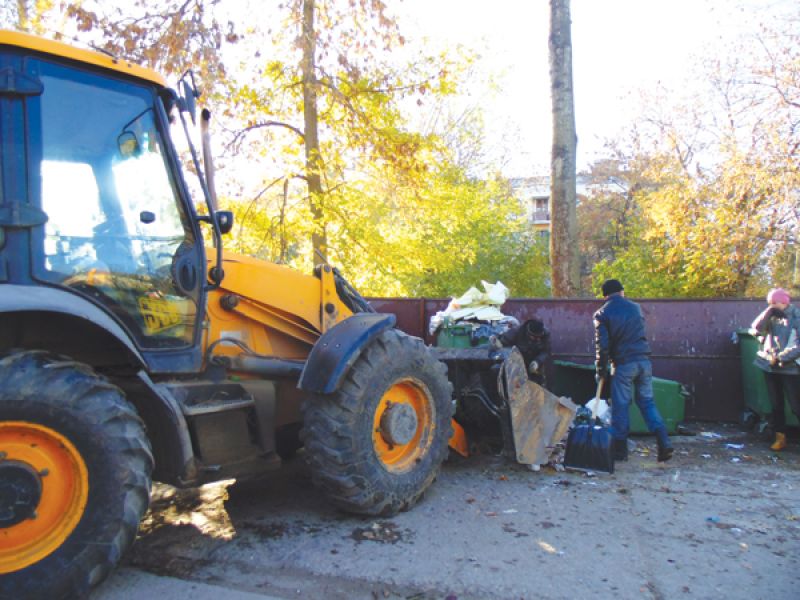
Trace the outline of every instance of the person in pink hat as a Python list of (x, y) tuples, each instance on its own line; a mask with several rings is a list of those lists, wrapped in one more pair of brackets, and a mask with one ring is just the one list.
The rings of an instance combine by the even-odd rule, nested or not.
[(768, 293), (767, 298), (768, 307), (755, 319), (751, 326), (756, 331), (761, 345), (753, 364), (763, 370), (768, 394), (772, 408), (770, 423), (776, 438), (770, 449), (776, 451), (783, 450), (786, 446), (786, 433), (784, 397), (788, 399), (792, 412), (800, 418), (800, 366), (797, 361), (800, 357), (800, 309), (792, 305), (789, 293), (781, 288), (775, 288)]

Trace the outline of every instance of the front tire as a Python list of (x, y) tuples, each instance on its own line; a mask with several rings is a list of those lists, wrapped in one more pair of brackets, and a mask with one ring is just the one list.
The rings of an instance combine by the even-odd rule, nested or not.
[(304, 404), (304, 425), (302, 436), (313, 479), (335, 505), (346, 511), (361, 514), (388, 516), (411, 507), (434, 480), (448, 451), (448, 443), (452, 433), (451, 420), (453, 412), (452, 388), (446, 376), (446, 367), (433, 356), (420, 340), (393, 329), (384, 332), (361, 353), (336, 393), (311, 397)]
[(0, 359), (0, 463), (0, 598), (81, 598), (108, 575), (133, 541), (142, 515), (148, 506), (153, 457), (141, 420), (119, 389), (95, 374), (88, 366), (40, 352), (20, 352)]

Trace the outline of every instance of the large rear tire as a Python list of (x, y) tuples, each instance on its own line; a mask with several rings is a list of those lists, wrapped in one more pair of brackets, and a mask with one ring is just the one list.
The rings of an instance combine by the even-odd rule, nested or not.
[(447, 378), (445, 365), (437, 360), (418, 338), (412, 338), (397, 330), (387, 330), (365, 349), (353, 365), (339, 389), (333, 394), (310, 397), (304, 404), (304, 425), (302, 436), (313, 479), (335, 505), (346, 511), (360, 514), (389, 516), (412, 506), (434, 480), (448, 451), (448, 443), (452, 433), (451, 420), (453, 412), (452, 387)]
[(148, 507), (153, 457), (141, 420), (119, 389), (94, 373), (88, 366), (40, 352), (20, 352), (0, 359), (0, 510), (0, 598), (39, 598), (58, 599), (83, 597), (109, 574), (133, 541), (142, 515)]

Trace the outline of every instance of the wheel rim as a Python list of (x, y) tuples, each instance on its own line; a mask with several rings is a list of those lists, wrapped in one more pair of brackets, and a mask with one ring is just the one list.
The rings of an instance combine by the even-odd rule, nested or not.
[[(0, 482), (0, 518), (5, 514), (4, 526), (0, 527), (0, 574), (17, 571), (41, 560), (61, 546), (79, 523), (86, 507), (89, 492), (88, 473), (84, 460), (71, 442), (55, 430), (36, 424), (25, 422), (1, 422), (0, 427), (0, 470), (13, 475)], [(24, 519), (8, 516), (12, 504), (23, 505)], [(9, 483), (10, 479), (19, 482), (15, 487)], [(38, 482), (38, 499), (34, 492), (37, 488), (34, 482)]]
[(408, 471), (428, 450), (433, 438), (432, 432), (434, 425), (432, 401), (429, 393), (422, 383), (410, 380), (403, 380), (392, 385), (384, 394), (379, 402), (374, 415), (373, 428), (373, 444), (377, 457), (386, 469), (392, 472)]

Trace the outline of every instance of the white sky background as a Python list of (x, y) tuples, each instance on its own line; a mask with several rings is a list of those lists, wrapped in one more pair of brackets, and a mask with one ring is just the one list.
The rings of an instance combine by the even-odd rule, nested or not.
[[(658, 84), (677, 90), (692, 83), (690, 76), (697, 61), (694, 57), (704, 52), (722, 52), (729, 41), (755, 31), (760, 20), (769, 19), (796, 0), (571, 0), (576, 125), (578, 136), (578, 170), (584, 168), (603, 151), (603, 140), (614, 136), (635, 119), (640, 90), (653, 90)], [(548, 35), (549, 31), (549, 0), (387, 0), (400, 19), (400, 28), (411, 44), (425, 37), (434, 46), (460, 43), (480, 51), (483, 68), (498, 77), (499, 91), (494, 95), (486, 88), (475, 90), (468, 100), (480, 103), (484, 108), (490, 145), (516, 148), (503, 170), (508, 177), (549, 174), (551, 118)]]

